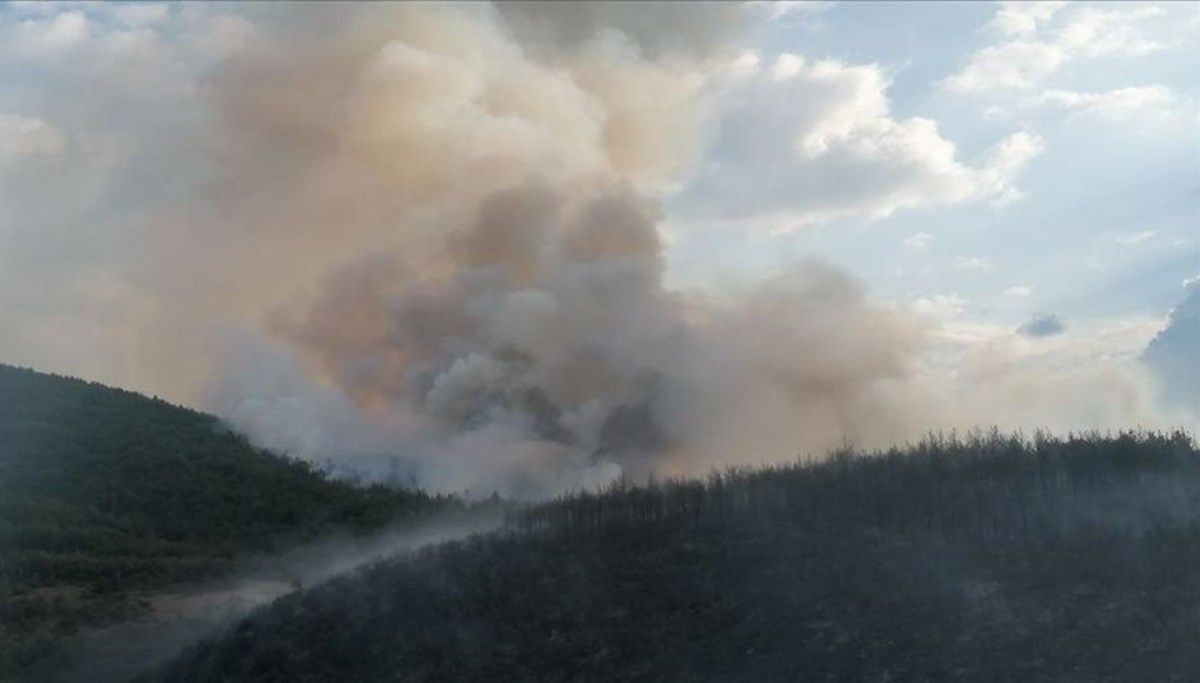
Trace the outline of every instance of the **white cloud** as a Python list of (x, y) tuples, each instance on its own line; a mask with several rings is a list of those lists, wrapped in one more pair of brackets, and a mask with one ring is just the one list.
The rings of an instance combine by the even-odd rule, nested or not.
[(1153, 230), (1147, 230), (1136, 233), (1124, 235), (1117, 235), (1113, 237), (1113, 241), (1120, 245), (1125, 246), (1135, 245), (1147, 242), (1153, 239), (1157, 233)]
[(771, 71), (772, 79), (776, 81), (785, 81), (795, 77), (804, 69), (804, 57), (794, 54), (783, 54), (778, 57), (773, 66)]
[(918, 232), (905, 238), (902, 243), (905, 248), (915, 250), (924, 250), (932, 241), (933, 236), (925, 232)]
[[(941, 86), (951, 92), (985, 98), (987, 115), (1002, 116), (1033, 111), (1056, 111), (1108, 122), (1150, 122), (1195, 123), (1200, 117), (1200, 107), (1194, 99), (1158, 82), (1128, 84), (1113, 81), (1099, 70), (1116, 60), (1128, 60), (1161, 50), (1185, 47), (1194, 53), (1197, 46), (1194, 32), (1187, 32), (1178, 6), (1128, 5), (1097, 5), (1054, 3), (1003, 3), (987, 27), (1001, 39), (970, 54), (960, 69), (942, 81)], [(1129, 73), (1114, 69), (1113, 74)], [(1076, 86), (1086, 81), (1086, 88)]]
[(943, 322), (953, 320), (961, 316), (966, 309), (967, 301), (963, 298), (956, 294), (939, 294), (915, 299), (908, 305), (911, 311), (922, 316)]
[(1045, 23), (1058, 11), (1067, 5), (1067, 2), (1057, 1), (1038, 2), (1031, 1), (1027, 2), (1002, 2), (996, 14), (993, 18), (988, 27), (992, 31), (1004, 36), (1026, 36), (1034, 33), (1041, 25)]
[(733, 80), (754, 75), (759, 69), (761, 65), (761, 56), (758, 52), (751, 50), (745, 50), (725, 66), (724, 71), (724, 75), (729, 79)]
[[(1073, 7), (1069, 12), (1059, 13), (1058, 8), (1032, 7), (1020, 10), (1004, 4), (993, 19), (992, 26), (1002, 27), (997, 31), (1008, 38), (1002, 42), (985, 47), (970, 56), (963, 68), (943, 81), (944, 88), (961, 93), (983, 93), (1000, 90), (1030, 90), (1040, 87), (1069, 63), (1103, 57), (1127, 57), (1140, 55), (1162, 48), (1161, 43), (1147, 36), (1138, 23), (1159, 14), (1158, 8), (1144, 6), (1099, 8), (1087, 6)], [(1051, 19), (1064, 16), (1063, 20), (1050, 27)]]
[(0, 112), (0, 160), (9, 159), (17, 159), (36, 156), (51, 156), (61, 154), (65, 147), (65, 136), (58, 128), (41, 119)]
[(116, 21), (131, 27), (152, 25), (160, 23), (167, 19), (169, 10), (165, 3), (132, 3), (130, 4), (115, 4), (108, 6), (107, 10)]
[(964, 68), (944, 81), (945, 87), (954, 92), (975, 93), (1004, 88), (1027, 89), (1046, 79), (1062, 65), (1066, 58), (1062, 51), (1053, 45), (1028, 42), (1012, 42), (986, 48), (975, 54)]
[(1107, 56), (1127, 57), (1143, 55), (1163, 48), (1165, 44), (1146, 35), (1139, 23), (1146, 19), (1159, 16), (1162, 12), (1160, 8), (1149, 5), (1098, 8), (1090, 6), (1080, 6), (1061, 27), (1056, 37), (1056, 43), (1071, 58), (1095, 58)]
[(1002, 297), (1013, 299), (1025, 298), (1031, 295), (1033, 291), (1032, 286), (1022, 284), (1008, 287), (1002, 293)]
[(987, 272), (994, 270), (995, 266), (994, 262), (990, 258), (971, 256), (963, 256), (961, 255), (954, 258), (953, 263), (953, 269), (960, 271)]
[(824, 11), (835, 3), (826, 0), (752, 0), (746, 5), (753, 9), (765, 11), (768, 19), (772, 21), (778, 21), (785, 18), (806, 17), (814, 15)]
[(1200, 275), (1196, 275), (1184, 279), (1181, 284), (1185, 288), (1189, 288), (1194, 285), (1200, 284)]
[(1004, 204), (1020, 198), (1022, 193), (1013, 185), (1013, 180), (1030, 161), (1044, 151), (1044, 142), (1040, 137), (1026, 132), (1018, 132), (1003, 140), (992, 152), (980, 170), (980, 195), (998, 204)]
[(90, 34), (88, 18), (80, 11), (69, 11), (45, 18), (29, 18), (13, 24), (11, 29), (4, 32), (4, 52), (17, 54), (29, 57), (51, 58), (59, 56), (88, 39)]
[(873, 64), (853, 65), (831, 60), (809, 61), (799, 55), (782, 54), (766, 65), (743, 58), (737, 79), (731, 79), (723, 99), (727, 104), (718, 138), (709, 160), (678, 199), (683, 218), (764, 225), (773, 230), (788, 230), (851, 215), (880, 220), (902, 209), (977, 201), (1007, 202), (1021, 195), (1012, 184), (1026, 164), (1043, 149), (1040, 138), (1021, 131), (1001, 141), (975, 166), (960, 160), (954, 143), (942, 136), (936, 121), (925, 118), (896, 119), (890, 111), (889, 80), (881, 68)]
[(1107, 91), (1087, 93), (1068, 90), (1047, 90), (1029, 102), (1028, 106), (1051, 106), (1087, 116), (1114, 121), (1141, 120), (1196, 120), (1198, 111), (1197, 104), (1189, 98), (1179, 95), (1163, 84), (1132, 86)]

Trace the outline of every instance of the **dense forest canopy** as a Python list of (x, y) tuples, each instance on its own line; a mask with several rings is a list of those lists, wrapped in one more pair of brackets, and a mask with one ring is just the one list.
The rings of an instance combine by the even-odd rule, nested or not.
[(277, 601), (220, 638), (200, 644), (155, 678), (164, 681), (515, 681), (1192, 681), (1200, 677), (1200, 611), (1200, 453), (1186, 433), (1020, 439), (994, 434), (966, 439), (934, 438), (907, 450), (868, 455), (845, 452), (819, 463), (713, 474), (709, 479), (614, 487), (601, 494), (583, 493), (529, 508), (512, 519), (509, 532), (441, 546), (410, 558), (396, 558)]
[(310, 464), (256, 449), (213, 417), (131, 392), (0, 364), (0, 642), (0, 671), (43, 656), (58, 636), (128, 616), (139, 610), (129, 591), (218, 575), (244, 553), (279, 551), (333, 529), (364, 532), (401, 519), (414, 519), (450, 504), (450, 500), (382, 486), (360, 487), (327, 477)]
[[(328, 681), (393, 679), (420, 681), (675, 681), (875, 680), (1190, 681), (1200, 676), (1200, 652), (1192, 635), (1200, 629), (1200, 450), (1186, 432), (1020, 436), (993, 433), (932, 437), (912, 447), (868, 454), (845, 449), (823, 459), (773, 467), (715, 472), (706, 478), (617, 484), (510, 509), (503, 531), (372, 562), (357, 571), (285, 596), (142, 678), (167, 681)], [(54, 669), (64, 636), (137, 615), (144, 591), (221, 574), (248, 554), (280, 551), (335, 529), (363, 532), (463, 508), (459, 501), (380, 486), (362, 487), (330, 478), (309, 464), (256, 449), (212, 417), (129, 392), (0, 365), (0, 679), (35, 680)]]

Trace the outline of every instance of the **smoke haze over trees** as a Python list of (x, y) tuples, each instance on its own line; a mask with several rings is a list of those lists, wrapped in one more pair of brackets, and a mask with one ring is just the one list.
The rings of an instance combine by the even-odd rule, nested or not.
[[(1200, 5), (753, 2), (0, 3), (0, 679), (223, 681), (664, 681), (1200, 681), (1200, 452), (1200, 279), (1194, 219)], [(231, 594), (247, 603), (208, 620)]]
[(858, 680), (1188, 681), (1200, 674), (1200, 651), (1195, 646), (1200, 477), (1200, 454), (1184, 433), (1023, 439), (994, 434), (961, 440), (937, 436), (905, 451), (868, 455), (844, 451), (825, 463), (719, 473), (702, 480), (678, 481), (571, 496), (532, 508), (513, 519), (511, 531), (383, 562), (278, 601), (219, 638), (198, 645), (151, 681), (407, 680), (735, 681)]
[(140, 591), (229, 574), (247, 554), (279, 552), (338, 530), (348, 535), (376, 532), (401, 520), (415, 525), (439, 512), (459, 507), (457, 502), (384, 486), (361, 488), (325, 477), (310, 464), (255, 449), (212, 417), (128, 392), (0, 364), (0, 680), (62, 663), (62, 640), (73, 634), (145, 613)]

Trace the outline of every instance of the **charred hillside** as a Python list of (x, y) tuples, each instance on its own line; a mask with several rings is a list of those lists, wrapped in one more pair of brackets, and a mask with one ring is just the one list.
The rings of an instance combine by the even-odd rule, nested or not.
[(580, 494), (528, 509), (511, 520), (509, 532), (446, 545), (409, 557), (390, 560), (285, 598), (251, 616), (220, 639), (200, 644), (156, 677), (162, 681), (824, 681), (1013, 680), (1040, 681), (1186, 681), (1200, 678), (1200, 649), (1193, 638), (1200, 626), (1200, 453), (1187, 435), (1128, 433), (1113, 437), (931, 439), (909, 450), (867, 455), (844, 452), (825, 462), (716, 474), (706, 480), (614, 487), (601, 495)]
[(447, 502), (424, 494), (381, 487), (365, 488), (330, 479), (306, 463), (251, 447), (244, 438), (225, 429), (216, 418), (135, 393), (0, 364), (0, 679), (17, 675), (54, 654), (61, 637), (136, 614), (140, 608), (133, 591), (218, 575), (243, 554), (280, 550), (334, 529), (363, 532), (431, 511)]

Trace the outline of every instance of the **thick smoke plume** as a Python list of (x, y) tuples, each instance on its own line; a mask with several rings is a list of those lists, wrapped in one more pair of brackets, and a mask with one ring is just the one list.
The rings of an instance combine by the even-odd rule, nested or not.
[[(927, 361), (928, 351), (948, 337), (933, 321), (895, 307), (870, 304), (853, 277), (817, 261), (723, 298), (664, 288), (664, 250), (657, 199), (686, 181), (710, 135), (707, 100), (735, 60), (730, 51), (748, 10), (732, 4), (519, 3), (446, 5), (368, 4), (252, 6), (253, 23), (228, 18), (199, 49), (203, 77), (176, 95), (191, 106), (184, 120), (137, 127), (156, 152), (127, 161), (133, 178), (170, 178), (158, 203), (143, 201), (123, 218), (112, 259), (124, 271), (108, 293), (121, 303), (121, 329), (138, 333), (125, 384), (167, 388), (186, 401), (202, 390), (207, 405), (263, 446), (441, 490), (540, 496), (629, 476), (704, 472), (714, 466), (784, 460), (850, 443), (871, 448), (918, 437), (927, 430), (959, 426), (1098, 427), (1156, 420), (1134, 370), (1067, 371), (1049, 376), (1028, 364), (1030, 339), (991, 344), (954, 376)], [(153, 107), (93, 103), (110, 120), (137, 119)]]
[[(665, 289), (655, 193), (673, 183), (702, 145), (706, 81), (718, 76), (737, 8), (717, 4), (686, 18), (668, 4), (631, 16), (624, 5), (502, 5), (499, 15), (480, 7), (407, 6), (372, 9), (339, 21), (333, 36), (290, 21), (275, 45), (270, 37), (221, 66), (210, 83), (231, 148), (225, 189), (255, 220), (246, 230), (280, 243), (319, 234), (318, 266), (334, 263), (306, 304), (275, 308), (266, 322), (272, 338), (303, 358), (278, 394), (271, 393), (261, 357), (237, 367), (216, 397), (219, 410), (265, 444), (311, 458), (351, 454), (432, 487), (534, 495), (656, 472), (694, 471), (732, 460), (754, 461), (837, 445), (842, 439), (890, 436), (905, 417), (889, 396), (917, 363), (920, 324), (866, 303), (857, 284), (839, 271), (816, 263), (729, 302), (700, 301)], [(283, 268), (297, 268), (296, 255), (288, 253)]]
[[(270, 37), (221, 66), (210, 81), (231, 163), (219, 181), (252, 224), (245, 229), (272, 243), (314, 236), (313, 265), (300, 279), (321, 283), (306, 305), (275, 308), (266, 321), (271, 336), (302, 355), (305, 375), (324, 385), (341, 429), (297, 390), (265, 400), (253, 372), (232, 393), (223, 385), (217, 407), (265, 443), (313, 457), (347, 452), (340, 433), (369, 434), (359, 452), (402, 461), (400, 469), (426, 486), (533, 494), (608, 481), (622, 471), (647, 473), (680, 442), (689, 410), (682, 402), (698, 342), (681, 302), (662, 288), (663, 263), (653, 193), (671, 184), (700, 148), (704, 85), (738, 10), (717, 4), (691, 16), (664, 4), (639, 20), (638, 31), (618, 29), (634, 19), (620, 4), (571, 7), (505, 6), (388, 6), (337, 18), (334, 34), (291, 18), (274, 45)], [(304, 255), (287, 254), (285, 269), (304, 268)], [(700, 31), (710, 54), (699, 54), (690, 34)]]

